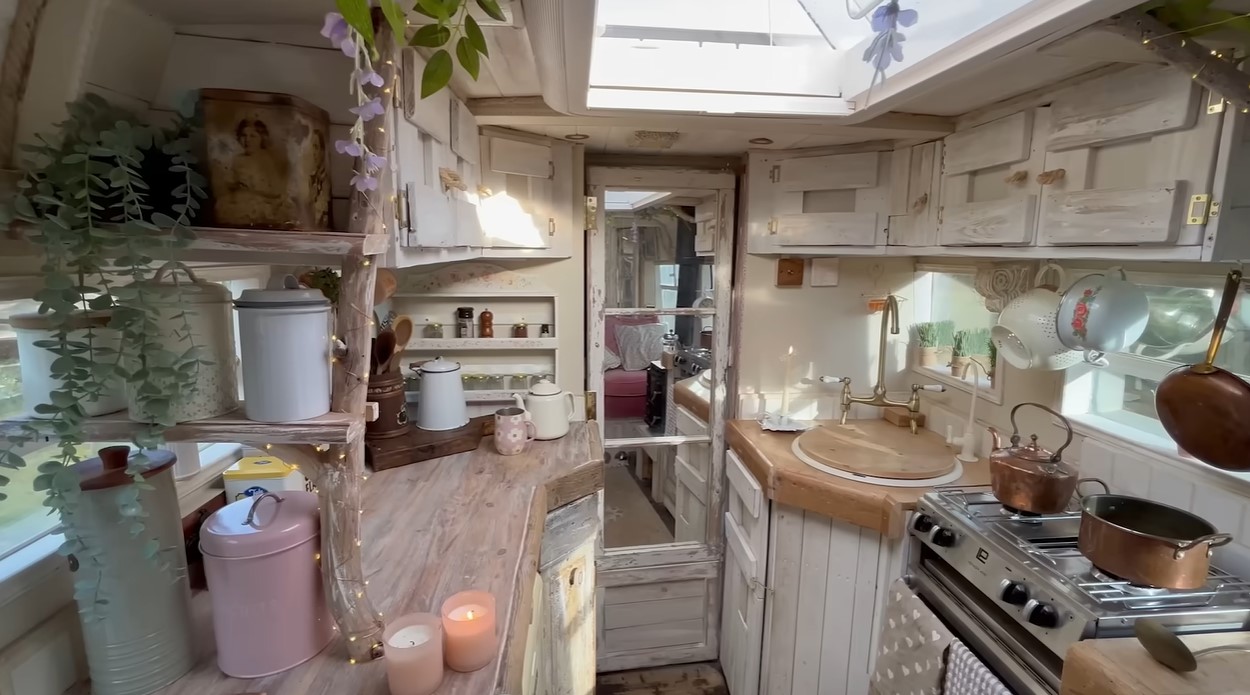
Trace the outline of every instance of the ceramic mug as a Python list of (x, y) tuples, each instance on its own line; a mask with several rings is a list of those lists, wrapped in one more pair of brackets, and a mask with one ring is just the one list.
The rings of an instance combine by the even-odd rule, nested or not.
[(494, 438), (496, 448), (499, 454), (506, 456), (518, 455), (524, 452), (535, 436), (534, 424), (526, 417), (526, 411), (516, 407), (506, 407), (496, 411)]

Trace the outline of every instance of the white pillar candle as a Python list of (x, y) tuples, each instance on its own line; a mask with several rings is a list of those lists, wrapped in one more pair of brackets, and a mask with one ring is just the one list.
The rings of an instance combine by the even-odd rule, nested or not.
[(790, 346), (784, 360), (785, 364), (781, 406), (779, 416), (784, 419), (789, 416), (789, 392), (792, 376), (792, 359), (794, 352), (794, 347)]
[(438, 616), (430, 614), (409, 614), (389, 623), (384, 635), (387, 675), (390, 695), (432, 695), (442, 683), (444, 672), (443, 645), (441, 622)]

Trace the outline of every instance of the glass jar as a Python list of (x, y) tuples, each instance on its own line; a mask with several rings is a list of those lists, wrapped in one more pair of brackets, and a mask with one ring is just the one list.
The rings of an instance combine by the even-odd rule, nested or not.
[(514, 391), (527, 391), (531, 386), (532, 375), (523, 373), (518, 373), (510, 376), (508, 388)]
[(507, 379), (506, 375), (494, 374), (483, 375), (484, 384), (483, 389), (495, 391), (505, 389)]

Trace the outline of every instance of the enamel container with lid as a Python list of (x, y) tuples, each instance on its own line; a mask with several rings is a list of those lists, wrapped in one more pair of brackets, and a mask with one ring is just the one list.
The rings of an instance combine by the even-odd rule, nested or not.
[[(57, 333), (52, 315), (33, 312), (11, 315), (9, 322), (15, 333), (19, 358), (23, 404), (30, 416), (41, 417), (33, 412), (36, 405), (49, 403), (51, 391), (61, 390), (62, 381), (50, 377), (52, 364), (58, 357), (54, 351), (34, 345), (38, 341), (52, 339)], [(113, 314), (105, 310), (72, 315), (67, 326), (69, 340), (89, 343), (99, 349), (117, 350), (120, 345), (120, 336), (117, 330), (106, 328)], [(106, 388), (96, 399), (79, 401), (86, 416), (102, 415), (123, 410), (126, 406), (123, 381), (115, 375), (106, 384)], [(100, 355), (94, 358), (97, 362), (111, 360), (111, 356)]]
[(461, 364), (439, 357), (419, 365), (418, 372), (420, 376), (420, 394), (417, 421), (417, 425), (420, 429), (432, 431), (443, 431), (457, 429), (467, 424), (469, 420), (461, 375)]
[[(200, 362), (194, 370), (194, 386), (179, 393), (171, 404), (171, 416), (177, 422), (212, 418), (235, 410), (238, 406), (238, 392), (234, 346), (234, 324), (230, 309), (231, 296), (229, 290), (220, 284), (199, 280), (189, 268), (172, 262), (164, 265), (151, 280), (131, 285), (140, 291), (144, 301), (157, 307), (156, 322), (159, 328), (154, 338), (162, 349), (181, 356), (194, 347), (200, 350)], [(132, 420), (147, 422), (156, 420), (138, 405), (135, 390), (131, 388), (127, 394)]]
[(331, 400), (331, 359), (330, 302), (320, 290), (301, 288), (293, 275), (283, 278), (283, 288), (244, 290), (234, 304), (238, 312), (246, 418), (260, 422), (288, 422), (312, 418), (329, 413)]
[(213, 608), (212, 612), (219, 667), (227, 675), (238, 678), (258, 678), (287, 670), (315, 656), (333, 637), (333, 621), (326, 604), (318, 557), (320, 545), (318, 497), (314, 493), (295, 491), (263, 494), (231, 503), (214, 513), (202, 526), (200, 542)]

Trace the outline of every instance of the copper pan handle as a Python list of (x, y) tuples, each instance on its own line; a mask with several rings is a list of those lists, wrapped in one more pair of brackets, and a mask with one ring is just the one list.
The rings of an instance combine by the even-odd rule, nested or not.
[(1204, 543), (1208, 543), (1208, 555), (1213, 548), (1229, 544), (1233, 539), (1233, 535), (1226, 533), (1217, 533), (1203, 536), (1189, 541), (1179, 542), (1175, 544), (1174, 553), (1174, 559), (1178, 560), (1188, 551)]
[(1213, 327), (1211, 341), (1204, 362), (1194, 366), (1190, 369), (1197, 374), (1209, 374), (1215, 372), (1214, 362), (1222, 342), (1223, 336), (1239, 291), (1243, 273), (1239, 270), (1235, 269), (1229, 271), (1216, 320)]

